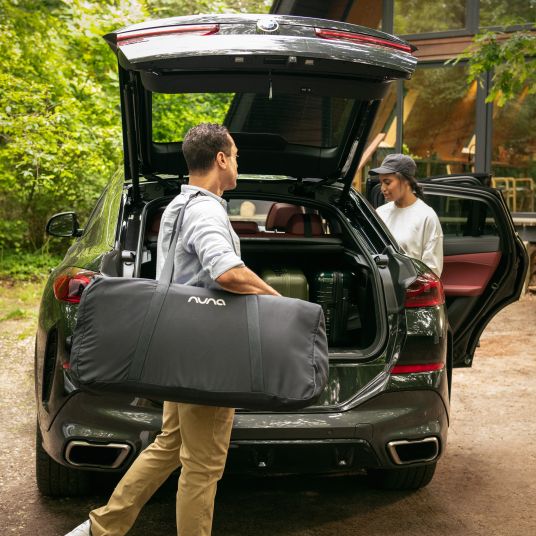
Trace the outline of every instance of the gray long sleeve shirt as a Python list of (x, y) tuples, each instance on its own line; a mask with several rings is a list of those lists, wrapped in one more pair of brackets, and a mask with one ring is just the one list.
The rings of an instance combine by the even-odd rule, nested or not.
[(187, 207), (175, 253), (173, 282), (207, 288), (222, 289), (215, 280), (230, 268), (245, 266), (240, 257), (240, 241), (230, 224), (226, 208), (226, 201), (212, 192), (196, 186), (183, 185), (180, 194), (173, 199), (166, 208), (162, 216), (157, 246), (157, 264), (156, 277), (159, 278), (168, 252), (173, 228), (178, 213), (188, 198), (199, 192), (204, 193), (191, 201)]

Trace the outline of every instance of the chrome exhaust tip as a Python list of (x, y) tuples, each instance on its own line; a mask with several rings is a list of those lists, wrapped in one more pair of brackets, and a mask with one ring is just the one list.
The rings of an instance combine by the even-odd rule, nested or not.
[(428, 438), (413, 440), (404, 440), (392, 441), (387, 444), (387, 449), (394, 463), (398, 465), (402, 465), (420, 462), (430, 462), (436, 459), (439, 454), (439, 441), (437, 437), (426, 437)]
[(120, 467), (132, 451), (132, 447), (128, 444), (122, 443), (111, 443), (105, 444), (95, 443), (79, 440), (73, 440), (68, 443), (65, 452), (65, 458), (68, 463), (76, 467), (81, 467), (107, 469), (116, 469)]

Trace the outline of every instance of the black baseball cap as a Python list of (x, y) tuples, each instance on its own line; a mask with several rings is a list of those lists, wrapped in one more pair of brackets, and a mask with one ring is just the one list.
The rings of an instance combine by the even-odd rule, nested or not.
[(390, 154), (385, 157), (380, 167), (372, 169), (369, 173), (373, 175), (382, 174), (389, 174), (398, 172), (409, 177), (415, 177), (416, 169), (416, 165), (413, 159), (406, 155), (397, 153), (393, 154)]

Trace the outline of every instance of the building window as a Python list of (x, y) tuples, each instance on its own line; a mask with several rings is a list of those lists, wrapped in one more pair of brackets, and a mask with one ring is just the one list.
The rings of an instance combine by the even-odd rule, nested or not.
[(526, 24), (536, 21), (536, 0), (480, 0), (480, 27), (495, 27), (516, 24)]
[(389, 88), (387, 93), (381, 102), (369, 135), (366, 148), (363, 154), (354, 179), (353, 184), (354, 188), (363, 192), (366, 185), (366, 178), (370, 169), (378, 167), (385, 156), (396, 151), (397, 119), (397, 85), (393, 82)]
[(288, 14), (311, 17), (343, 21), (372, 28), (378, 29), (382, 28), (383, 1), (378, 0), (288, 0), (275, 0), (272, 8), (272, 12), (283, 14)]
[(351, 23), (375, 29), (381, 29), (382, 27), (383, 6), (381, 1), (375, 0), (354, 0), (351, 5), (347, 4), (345, 16), (345, 21)]
[(467, 70), (464, 65), (424, 68), (417, 70), (412, 79), (404, 82), (403, 133), (403, 149), (414, 157), (418, 164), (418, 172), (420, 177), (449, 173), (461, 173), (472, 170), (474, 161), (475, 147), (475, 112), (477, 87), (475, 82), (468, 89), (466, 81)]
[(493, 181), (494, 185), (502, 190), (510, 209), (515, 212), (532, 211), (536, 210), (536, 134), (534, 128), (536, 124), (536, 95), (530, 93), (525, 89), (517, 100), (508, 102), (501, 108), (495, 106), (493, 116), (492, 169)]
[(423, 33), (434, 33), (455, 30), (463, 30), (466, 26), (466, 0), (394, 0), (394, 33), (398, 35), (407, 35)]

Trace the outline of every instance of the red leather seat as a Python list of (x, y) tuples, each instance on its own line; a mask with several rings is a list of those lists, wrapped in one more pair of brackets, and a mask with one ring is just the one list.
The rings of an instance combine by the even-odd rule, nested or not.
[(147, 243), (156, 243), (157, 241), (160, 228), (161, 220), (164, 211), (166, 207), (160, 207), (152, 213), (147, 224), (146, 229), (145, 235)]
[(325, 234), (322, 223), (321, 217), (317, 214), (295, 214), (290, 219), (286, 228), (286, 232), (291, 235), (296, 235), (308, 237), (311, 236), (320, 236)]
[(239, 220), (235, 221), (230, 221), (233, 228), (238, 235), (254, 235), (258, 233), (259, 229), (258, 224), (254, 221), (242, 221)]
[(292, 216), (296, 214), (303, 214), (304, 210), (303, 207), (296, 205), (284, 203), (273, 203), (268, 213), (265, 228), (268, 231), (286, 231), (288, 223)]

